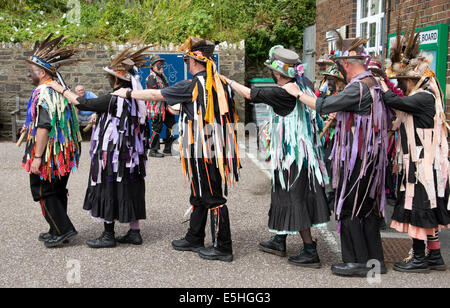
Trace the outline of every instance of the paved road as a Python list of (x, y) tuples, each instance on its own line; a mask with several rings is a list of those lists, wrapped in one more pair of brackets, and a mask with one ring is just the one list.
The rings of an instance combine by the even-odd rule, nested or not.
[[(22, 151), (9, 142), (0, 143), (0, 206), (2, 221), (0, 225), (0, 287), (224, 287), (417, 287), (424, 283), (428, 287), (447, 287), (450, 280), (450, 271), (427, 274), (404, 274), (390, 270), (388, 274), (383, 275), (380, 283), (372, 285), (364, 278), (347, 279), (331, 275), (330, 265), (340, 261), (339, 246), (334, 233), (326, 229), (314, 230), (313, 234), (318, 240), (318, 248), (323, 265), (321, 269), (302, 269), (289, 264), (286, 259), (257, 251), (256, 244), (270, 236), (266, 229), (270, 183), (269, 178), (248, 158), (243, 159), (240, 184), (231, 190), (228, 202), (230, 210), (232, 233), (236, 260), (231, 263), (202, 260), (195, 253), (174, 251), (169, 243), (184, 236), (187, 226), (181, 222), (188, 205), (189, 192), (182, 177), (178, 158), (149, 159), (146, 197), (148, 219), (140, 224), (145, 243), (140, 247), (120, 246), (114, 249), (100, 250), (89, 249), (85, 244), (86, 240), (99, 236), (102, 231), (102, 225), (94, 221), (81, 209), (87, 182), (89, 160), (87, 150), (89, 144), (83, 143), (84, 149), (79, 170), (71, 175), (69, 182), (69, 214), (80, 234), (67, 245), (57, 249), (47, 249), (36, 239), (39, 233), (48, 230), (38, 205), (32, 201), (28, 185), (28, 176), (20, 166)], [(301, 244), (300, 236), (290, 236), (288, 240), (288, 255), (298, 254)], [(66, 278), (76, 269), (79, 264), (80, 274), (79, 282)], [(128, 225), (118, 225), (115, 233), (122, 234), (128, 230)], [(450, 254), (446, 249), (444, 258), (450, 264)], [(207, 241), (211, 240), (209, 233)]]

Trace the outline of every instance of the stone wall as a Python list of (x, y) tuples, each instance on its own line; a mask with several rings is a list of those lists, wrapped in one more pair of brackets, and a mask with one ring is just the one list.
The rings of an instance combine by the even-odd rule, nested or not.
[[(24, 60), (31, 55), (31, 47), (26, 47), (19, 44), (4, 43), (0, 43), (0, 138), (5, 139), (11, 139), (11, 119), (10, 112), (15, 109), (16, 100), (16, 96), (27, 99), (30, 97), (33, 87), (29, 82), (27, 77), (28, 67), (27, 62)], [(84, 85), (86, 89), (100, 95), (111, 91), (108, 81), (105, 77), (105, 73), (102, 68), (106, 66), (110, 63), (111, 56), (115, 55), (128, 46), (112, 44), (111, 46), (89, 45), (80, 45), (80, 57), (91, 60), (89, 61), (80, 63), (76, 66), (61, 68), (60, 72), (63, 76), (67, 84), (73, 88), (79, 84)], [(225, 42), (218, 45), (216, 51), (220, 59), (220, 73), (241, 83), (245, 83), (245, 45), (243, 40), (240, 44), (229, 44)], [(149, 53), (177, 53), (177, 46), (171, 44), (167, 46), (153, 47), (149, 50)], [(238, 110), (240, 117), (243, 121), (245, 117), (245, 108), (243, 99), (236, 95), (236, 99), (238, 104)]]

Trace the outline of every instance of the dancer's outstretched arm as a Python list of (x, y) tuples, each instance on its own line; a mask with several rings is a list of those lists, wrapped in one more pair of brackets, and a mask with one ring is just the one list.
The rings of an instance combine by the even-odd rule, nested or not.
[(234, 91), (243, 97), (249, 100), (251, 99), (250, 94), (251, 89), (245, 86), (240, 84), (237, 82), (233, 80), (231, 80), (226, 77), (222, 75), (222, 76), (231, 87)]
[(152, 89), (140, 90), (128, 90), (124, 88), (122, 88), (112, 93), (112, 95), (117, 96), (124, 98), (127, 98), (127, 95), (132, 98), (139, 100), (150, 101), (164, 101), (164, 98), (161, 93), (161, 90)]

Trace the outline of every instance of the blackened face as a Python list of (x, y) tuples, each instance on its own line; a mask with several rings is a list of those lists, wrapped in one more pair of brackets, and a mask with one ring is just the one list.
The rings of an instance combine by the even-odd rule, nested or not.
[(114, 76), (108, 74), (109, 84), (110, 82), (110, 87), (114, 89), (114, 88), (116, 84), (116, 79), (118, 79)]
[(404, 94), (408, 93), (408, 86), (407, 79), (398, 79), (398, 88), (400, 88)]
[(278, 84), (279, 79), (278, 81), (278, 79), (272, 70), (271, 71), (271, 76), (275, 83)]
[(37, 67), (34, 65), (29, 65), (29, 68), (27, 76), (29, 78), (29, 82), (33, 85), (35, 86), (39, 86), (41, 78), (41, 69)]
[(349, 80), (347, 80), (347, 72), (346, 67), (347, 69), (348, 65), (346, 62), (347, 61), (339, 60), (335, 62), (338, 70), (343, 76), (345, 81), (349, 82)]

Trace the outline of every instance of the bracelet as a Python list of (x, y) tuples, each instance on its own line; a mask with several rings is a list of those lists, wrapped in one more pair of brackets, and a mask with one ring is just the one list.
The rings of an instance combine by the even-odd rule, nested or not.
[(126, 98), (130, 100), (132, 99), (131, 94), (132, 94), (132, 90), (127, 90), (126, 94)]
[(41, 159), (43, 157), (41, 156), (34, 156), (35, 159)]
[(231, 86), (234, 82), (234, 80), (231, 80), (229, 84)]
[(65, 91), (69, 90), (67, 89), (68, 88), (64, 89), (61, 93), (62, 96), (64, 96)]
[(300, 101), (301, 96), (305, 93), (302, 91), (301, 90), (297, 96), (297, 97)]

